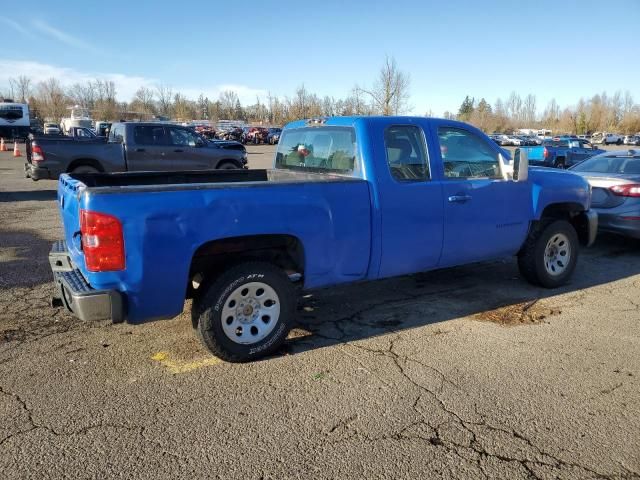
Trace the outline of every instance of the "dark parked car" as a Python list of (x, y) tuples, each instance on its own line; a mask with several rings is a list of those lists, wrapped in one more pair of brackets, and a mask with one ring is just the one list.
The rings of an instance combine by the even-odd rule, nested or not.
[(584, 177), (592, 187), (592, 197), (591, 208), (598, 213), (600, 230), (617, 233), (640, 239), (640, 150), (611, 151), (592, 157), (574, 166), (571, 171)]
[(25, 163), (25, 175), (35, 180), (44, 179), (57, 179), (60, 174), (69, 172), (82, 173), (140, 171), (178, 171), (246, 168), (247, 156), (245, 147), (238, 142), (218, 141), (208, 141), (190, 128), (170, 124), (152, 123), (114, 123), (111, 127), (108, 139), (97, 137), (80, 141), (74, 141), (69, 138), (63, 139), (59, 137), (33, 137), (27, 146), (27, 163)]
[(268, 131), (267, 139), (267, 143), (274, 145), (278, 143), (279, 141), (280, 136), (282, 132), (282, 128), (269, 128)]

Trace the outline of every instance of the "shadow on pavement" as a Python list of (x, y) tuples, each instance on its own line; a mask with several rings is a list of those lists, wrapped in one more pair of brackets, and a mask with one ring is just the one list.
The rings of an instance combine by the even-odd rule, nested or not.
[[(550, 290), (533, 286), (520, 277), (515, 259), (476, 264), (367, 283), (355, 284), (312, 292), (299, 302), (297, 319), (300, 332), (295, 329), (280, 353), (296, 353), (377, 336), (469, 316), (483, 320), (512, 325), (543, 323), (547, 317), (560, 313), (567, 301), (579, 303), (582, 290), (640, 274), (640, 241), (602, 234), (592, 248), (582, 250), (572, 282), (562, 288)], [(575, 292), (574, 300), (553, 300), (558, 294)], [(509, 320), (509, 314), (517, 317)], [(535, 310), (527, 311), (535, 305)]]
[(0, 202), (11, 202), (34, 201), (46, 201), (55, 200), (57, 196), (57, 190), (33, 190), (31, 191), (18, 191), (0, 192)]
[(13, 288), (30, 287), (46, 283), (52, 282), (52, 276), (48, 261), (48, 256), (52, 242), (42, 237), (35, 231), (27, 230), (4, 231), (0, 229), (0, 290)]

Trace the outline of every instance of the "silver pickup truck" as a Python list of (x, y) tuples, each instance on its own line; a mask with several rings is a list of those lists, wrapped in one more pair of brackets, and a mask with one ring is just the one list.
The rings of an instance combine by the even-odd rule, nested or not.
[(144, 171), (180, 171), (247, 168), (247, 153), (245, 147), (238, 142), (220, 141), (209, 141), (189, 128), (172, 124), (131, 122), (112, 124), (108, 138), (96, 137), (95, 139), (71, 140), (53, 136), (34, 137), (28, 142), (26, 150), (25, 176), (34, 180), (47, 179), (57, 179), (61, 173), (82, 173)]

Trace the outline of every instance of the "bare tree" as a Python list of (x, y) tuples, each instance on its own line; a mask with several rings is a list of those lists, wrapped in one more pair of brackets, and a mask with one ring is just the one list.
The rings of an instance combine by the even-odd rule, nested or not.
[(537, 105), (536, 96), (532, 94), (528, 94), (525, 98), (523, 103), (522, 110), (522, 120), (529, 126), (533, 124), (536, 119), (536, 115)]
[(93, 84), (96, 92), (96, 97), (95, 106), (93, 112), (94, 117), (98, 120), (116, 120), (121, 110), (116, 99), (116, 91), (115, 84), (113, 81), (97, 79)]
[(14, 78), (9, 79), (10, 86), (12, 91), (12, 94), (15, 95), (17, 100), (22, 103), (26, 103), (27, 99), (31, 96), (31, 79), (25, 75), (21, 75), (20, 77)]
[(158, 110), (161, 115), (170, 116), (172, 108), (173, 93), (172, 88), (162, 84), (156, 87), (156, 91), (158, 107)]
[(385, 116), (402, 114), (410, 109), (408, 103), (410, 96), (409, 90), (410, 82), (410, 78), (408, 74), (400, 71), (394, 58), (387, 56), (372, 90), (362, 90), (371, 97), (376, 112)]
[(154, 113), (154, 93), (152, 89), (145, 87), (140, 87), (135, 93), (133, 99), (131, 103), (131, 108), (140, 113), (149, 115)]
[(236, 105), (239, 102), (239, 98), (236, 92), (229, 90), (222, 91), (219, 96), (220, 112), (223, 118), (230, 119), (234, 117), (236, 113), (235, 111)]
[(519, 94), (518, 95), (514, 90), (510, 95), (507, 101), (506, 106), (506, 110), (507, 114), (514, 123), (519, 123), (521, 119), (522, 115), (522, 100)]
[(37, 90), (37, 98), (39, 107), (41, 110), (41, 115), (50, 120), (58, 123), (66, 113), (66, 108), (69, 102), (67, 97), (60, 83), (57, 79), (52, 77), (45, 81), (39, 83)]
[(73, 103), (91, 110), (95, 108), (96, 96), (96, 90), (93, 82), (88, 81), (85, 85), (77, 83), (68, 88), (67, 92)]

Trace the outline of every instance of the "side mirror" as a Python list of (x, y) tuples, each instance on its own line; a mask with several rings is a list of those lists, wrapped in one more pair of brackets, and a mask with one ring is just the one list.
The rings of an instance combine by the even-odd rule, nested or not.
[(502, 176), (504, 180), (511, 180), (513, 177), (513, 164), (507, 162), (504, 157), (502, 153), (499, 153), (498, 158), (500, 169)]
[(520, 149), (516, 149), (514, 156), (514, 167), (513, 177), (514, 181), (521, 182), (527, 181), (528, 177), (529, 162), (528, 155), (528, 151)]

